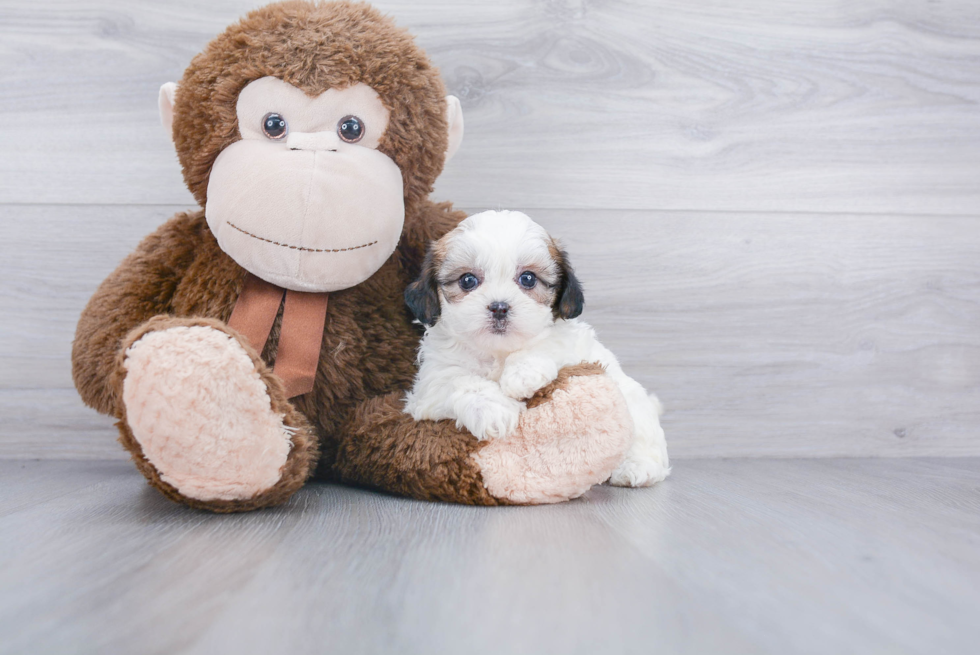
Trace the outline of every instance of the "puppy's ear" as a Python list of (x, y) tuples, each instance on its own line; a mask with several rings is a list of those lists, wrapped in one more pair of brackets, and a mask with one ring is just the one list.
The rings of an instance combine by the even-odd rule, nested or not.
[(584, 295), (581, 285), (574, 272), (569, 262), (567, 253), (556, 244), (552, 244), (552, 251), (559, 269), (559, 278), (556, 295), (552, 307), (552, 312), (555, 319), (569, 319), (577, 317), (581, 314), (584, 308)]
[(438, 292), (437, 270), (438, 266), (435, 260), (434, 247), (430, 246), (424, 260), (420, 277), (408, 286), (404, 294), (405, 302), (417, 320), (427, 327), (434, 325), (441, 313)]

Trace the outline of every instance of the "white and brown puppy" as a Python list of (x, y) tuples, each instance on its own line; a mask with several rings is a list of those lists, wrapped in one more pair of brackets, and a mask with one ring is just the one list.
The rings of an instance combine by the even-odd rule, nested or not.
[(426, 330), (419, 352), (420, 367), (413, 389), (407, 394), (405, 410), (417, 420), (453, 419), (479, 439), (506, 438), (515, 430), (526, 399), (556, 378), (560, 367), (586, 362), (600, 362), (625, 396), (634, 424), (634, 441), (626, 457), (609, 481), (620, 486), (646, 486), (664, 479), (670, 471), (664, 433), (659, 422), (659, 402), (622, 370), (615, 356), (598, 341), (591, 326), (577, 319), (584, 307), (583, 292), (565, 253), (542, 227), (518, 211), (489, 211), (469, 217), (429, 248), (421, 277), (406, 289), (406, 302)]

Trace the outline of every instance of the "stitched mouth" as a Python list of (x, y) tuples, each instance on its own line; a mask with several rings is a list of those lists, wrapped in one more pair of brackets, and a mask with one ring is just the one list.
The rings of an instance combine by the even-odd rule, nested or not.
[(378, 243), (377, 240), (364, 244), (345, 248), (329, 249), (318, 249), (286, 244), (259, 236), (245, 230), (230, 222), (227, 222), (228, 225), (238, 231), (257, 240), (286, 248), (300, 251), (322, 253), (336, 253), (356, 250), (372, 246)]

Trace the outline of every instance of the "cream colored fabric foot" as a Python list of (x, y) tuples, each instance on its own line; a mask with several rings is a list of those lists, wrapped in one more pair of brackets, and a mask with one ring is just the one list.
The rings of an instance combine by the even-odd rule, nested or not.
[(200, 500), (237, 500), (251, 498), (278, 483), (291, 446), (289, 429), (284, 426), (282, 416), (273, 412), (267, 390), (248, 354), (234, 338), (224, 332), (205, 326), (181, 326), (145, 334), (126, 351), (123, 393), (127, 421), (146, 458), (159, 472), (162, 480), (173, 486), (183, 495)]

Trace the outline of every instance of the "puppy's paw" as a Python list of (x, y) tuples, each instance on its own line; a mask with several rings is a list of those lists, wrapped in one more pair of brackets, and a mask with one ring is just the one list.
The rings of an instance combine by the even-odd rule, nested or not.
[(480, 394), (469, 398), (465, 404), (459, 408), (457, 426), (466, 428), (479, 440), (507, 438), (516, 430), (521, 413), (525, 408), (524, 404), (513, 399), (502, 396), (497, 397)]
[(650, 448), (637, 448), (633, 447), (627, 454), (626, 458), (612, 474), (608, 482), (614, 486), (631, 487), (643, 487), (650, 486), (665, 479), (670, 473), (670, 466), (665, 466), (659, 453)]
[(499, 381), (500, 388), (505, 395), (511, 398), (520, 400), (529, 398), (540, 389), (555, 380), (558, 374), (558, 368), (554, 361), (548, 360), (542, 360), (531, 362), (522, 362), (511, 365), (505, 366)]

